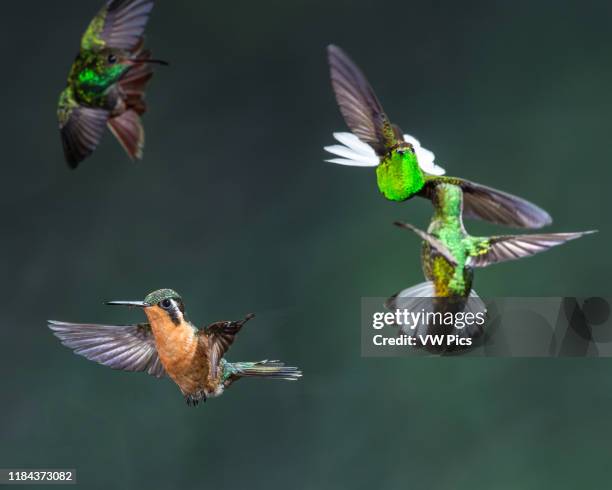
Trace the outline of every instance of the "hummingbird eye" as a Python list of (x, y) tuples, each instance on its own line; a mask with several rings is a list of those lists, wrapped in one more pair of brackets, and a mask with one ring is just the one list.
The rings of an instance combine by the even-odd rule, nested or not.
[(159, 304), (160, 307), (164, 309), (168, 309), (171, 308), (172, 304), (171, 300), (169, 299), (163, 299)]
[(109, 54), (107, 59), (109, 64), (115, 64), (117, 62), (117, 58), (116, 55), (112, 54)]

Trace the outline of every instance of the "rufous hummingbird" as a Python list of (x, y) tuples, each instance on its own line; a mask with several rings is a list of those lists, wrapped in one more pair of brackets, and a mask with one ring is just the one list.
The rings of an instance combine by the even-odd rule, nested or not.
[(60, 95), (57, 113), (65, 158), (70, 167), (76, 168), (80, 162), (92, 154), (99, 143), (106, 127), (112, 132), (131, 159), (142, 159), (145, 140), (145, 135), (140, 116), (146, 111), (145, 94), (146, 85), (153, 75), (151, 64), (168, 64), (163, 61), (151, 59), (151, 52), (144, 50), (143, 33), (155, 0), (109, 0), (91, 22), (82, 38), (79, 52), (71, 68), (66, 87)]

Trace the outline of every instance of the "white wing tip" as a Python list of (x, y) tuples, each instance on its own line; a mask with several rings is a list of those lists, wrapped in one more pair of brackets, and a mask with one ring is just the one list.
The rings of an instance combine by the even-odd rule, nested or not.
[(378, 165), (376, 164), (367, 164), (358, 161), (341, 158), (336, 158), (332, 159), (324, 160), (326, 162), (342, 165), (348, 166), (363, 167), (374, 167)]
[(340, 158), (329, 159), (325, 161), (343, 165), (365, 167), (374, 167), (378, 165), (380, 161), (373, 148), (361, 141), (358, 137), (351, 133), (347, 132), (334, 132), (333, 136), (340, 144), (324, 146), (324, 150)]
[[(333, 137), (342, 145), (329, 145), (324, 147), (324, 150), (341, 158), (336, 158), (324, 161), (349, 166), (368, 167), (375, 167), (380, 163), (380, 159), (373, 148), (364, 142), (351, 132), (334, 132)], [(412, 145), (415, 151), (419, 165), (423, 171), (431, 175), (440, 176), (446, 173), (445, 169), (435, 164), (435, 154), (421, 146), (419, 140), (409, 134), (405, 134), (404, 139)]]

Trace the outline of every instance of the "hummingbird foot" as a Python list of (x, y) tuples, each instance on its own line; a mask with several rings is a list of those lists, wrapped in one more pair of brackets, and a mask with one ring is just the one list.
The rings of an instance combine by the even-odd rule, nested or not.
[(185, 395), (185, 400), (188, 406), (194, 406), (192, 407), (198, 406), (199, 402), (203, 402), (203, 403), (207, 401), (207, 397), (206, 393), (202, 390), (193, 393)]

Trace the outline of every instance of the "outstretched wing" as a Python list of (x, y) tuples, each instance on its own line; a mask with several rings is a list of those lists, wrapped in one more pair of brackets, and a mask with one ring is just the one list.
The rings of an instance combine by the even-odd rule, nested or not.
[(463, 181), (461, 186), (464, 193), (464, 216), (483, 220), (508, 226), (533, 229), (543, 227), (552, 223), (552, 219), (546, 211), (532, 203), (519, 197), (485, 186), (468, 181)]
[(235, 337), (244, 325), (247, 322), (255, 316), (254, 314), (248, 314), (243, 320), (235, 321), (228, 321), (216, 322), (199, 331), (199, 334), (208, 336), (210, 352), (210, 360), (212, 366), (217, 366), (220, 360), (233, 344)]
[(588, 231), (584, 232), (540, 234), (510, 236), (500, 236), (482, 239), (480, 243), (477, 244), (475, 254), (469, 258), (467, 265), (474, 267), (484, 267), (496, 263), (531, 256), (567, 242), (581, 237), (588, 234), (594, 233), (594, 231)]
[(440, 183), (448, 183), (460, 186), (463, 192), (463, 216), (468, 218), (484, 220), (493, 223), (511, 227), (532, 229), (544, 227), (552, 223), (552, 219), (548, 213), (541, 208), (526, 200), (508, 193), (463, 179), (453, 177), (439, 176), (428, 181), (422, 192), (425, 197), (431, 199), (436, 185)]
[(94, 18), (82, 38), (81, 45), (82, 49), (89, 50), (108, 48), (122, 49), (132, 51), (137, 47), (143, 35), (151, 11), (154, 5), (154, 0), (108, 0), (106, 4)]
[(401, 131), (391, 124), (367, 79), (360, 70), (344, 52), (338, 46), (330, 45), (328, 49), (328, 56), (332, 85), (338, 105), (347, 125), (360, 140), (368, 144), (381, 156), (403, 139)]
[(77, 354), (111, 368), (126, 371), (143, 371), (158, 378), (164, 377), (165, 372), (158, 355), (151, 329), (149, 324), (145, 323), (133, 325), (117, 326), (89, 324), (79, 324), (53, 321), (49, 321), (48, 326), (61, 341), (63, 345), (69, 347)]
[(76, 168), (80, 162), (92, 154), (98, 145), (102, 137), (107, 122), (109, 117), (109, 112), (105, 110), (85, 107), (76, 105), (60, 114), (60, 132), (66, 161), (71, 168)]

